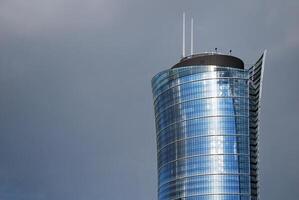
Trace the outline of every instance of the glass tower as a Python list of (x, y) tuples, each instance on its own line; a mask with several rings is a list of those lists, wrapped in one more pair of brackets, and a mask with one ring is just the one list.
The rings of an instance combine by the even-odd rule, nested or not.
[(160, 72), (152, 80), (152, 85), (155, 114), (157, 146), (158, 178), (158, 200), (258, 200), (258, 179), (257, 175), (258, 147), (258, 127), (260, 106), (261, 84), (265, 54), (249, 69), (245, 69), (243, 61), (233, 56), (214, 53), (204, 53), (186, 57), (170, 69)]

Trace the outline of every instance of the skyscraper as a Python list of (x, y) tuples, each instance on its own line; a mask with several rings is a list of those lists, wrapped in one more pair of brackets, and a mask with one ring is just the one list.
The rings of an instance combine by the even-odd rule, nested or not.
[(258, 200), (258, 144), (259, 124), (260, 102), (265, 55), (265, 51), (255, 65), (246, 69), (242, 60), (234, 56), (217, 53), (205, 53), (188, 56), (183, 58), (171, 68), (157, 74), (152, 80), (152, 86), (154, 102), (156, 128), (158, 167), (158, 200)]

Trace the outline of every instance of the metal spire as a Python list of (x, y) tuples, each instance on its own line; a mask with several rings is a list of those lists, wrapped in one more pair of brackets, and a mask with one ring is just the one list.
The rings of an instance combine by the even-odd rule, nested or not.
[(193, 55), (193, 25), (194, 21), (193, 23), (193, 18), (191, 18), (191, 55)]
[(183, 41), (182, 52), (182, 56), (185, 57), (185, 12), (183, 12)]

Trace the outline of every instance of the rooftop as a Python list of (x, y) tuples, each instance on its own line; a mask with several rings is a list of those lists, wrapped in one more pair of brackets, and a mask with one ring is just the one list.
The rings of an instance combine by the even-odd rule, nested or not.
[(207, 65), (214, 65), (219, 66), (236, 68), (240, 69), (244, 69), (244, 65), (243, 61), (239, 58), (229, 55), (217, 53), (199, 53), (201, 54), (196, 54), (184, 57), (176, 64), (172, 67), (172, 69), (182, 67), (188, 66)]

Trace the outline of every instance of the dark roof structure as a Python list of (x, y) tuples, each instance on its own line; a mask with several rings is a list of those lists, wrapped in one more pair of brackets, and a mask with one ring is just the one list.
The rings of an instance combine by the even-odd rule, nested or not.
[(207, 65), (214, 65), (219, 66), (236, 68), (240, 69), (244, 69), (244, 62), (240, 59), (236, 57), (229, 55), (220, 54), (216, 53), (202, 53), (200, 54), (196, 54), (182, 58), (179, 63), (178, 63), (172, 67), (172, 69), (182, 67), (190, 66)]

